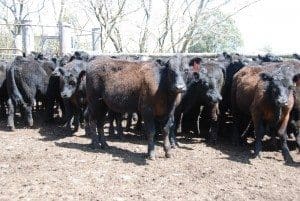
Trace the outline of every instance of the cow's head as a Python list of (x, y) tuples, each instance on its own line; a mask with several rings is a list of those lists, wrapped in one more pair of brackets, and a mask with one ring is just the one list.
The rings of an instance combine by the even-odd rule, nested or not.
[(60, 89), (61, 97), (65, 99), (68, 98), (70, 98), (76, 91), (79, 87), (86, 73), (86, 71), (81, 71), (78, 76), (78, 74), (73, 74), (72, 72), (66, 71), (62, 75), (60, 81)]
[(277, 106), (281, 107), (287, 105), (291, 91), (293, 88), (293, 83), (291, 77), (287, 77), (286, 75), (281, 72), (277, 72), (270, 74), (272, 73), (262, 72), (264, 73), (260, 73), (260, 78), (264, 83), (265, 81), (265, 86), (266, 92), (270, 100)]
[(59, 77), (60, 79), (60, 89), (61, 97), (64, 98), (70, 98), (76, 91), (80, 85), (85, 75), (85, 70), (84, 70), (79, 73), (77, 73), (73, 71), (68, 70), (62, 67), (58, 67), (52, 72), (52, 76)]
[[(208, 73), (208, 70), (204, 67), (202, 67), (199, 72), (199, 92), (206, 101), (210, 103), (216, 103), (222, 100), (222, 96), (221, 96), (219, 87), (218, 86), (218, 78), (213, 74), (215, 73)], [(196, 76), (195, 73), (194, 76)]]
[(186, 85), (183, 79), (182, 75), (180, 71), (180, 62), (179, 64), (176, 58), (174, 59), (172, 58), (167, 61), (168, 62), (163, 62), (162, 60), (158, 61), (159, 64), (163, 66), (163, 74), (165, 81), (164, 85), (165, 84), (167, 86), (163, 86), (169, 88), (172, 92), (179, 93), (186, 91)]

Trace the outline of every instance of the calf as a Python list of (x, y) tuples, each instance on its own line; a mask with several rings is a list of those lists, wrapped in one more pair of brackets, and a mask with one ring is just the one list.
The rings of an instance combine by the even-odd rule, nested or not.
[(19, 56), (15, 58), (7, 72), (7, 79), (8, 101), (7, 100), (8, 108), (8, 126), (10, 129), (14, 129), (14, 113), (16, 105), (21, 105), (24, 110), (26, 116), (27, 122), (29, 126), (33, 126), (32, 109), (34, 105), (37, 96), (41, 96), (45, 99), (46, 92), (48, 87), (49, 80), (49, 76), (42, 66), (43, 66), (43, 62), (32, 59), (28, 59)]
[[(92, 145), (96, 148), (100, 147), (99, 142), (103, 148), (107, 146), (103, 133), (103, 126), (106, 113), (108, 109), (118, 113), (131, 112), (140, 112), (145, 125), (145, 129), (148, 135), (148, 154), (151, 160), (155, 158), (154, 145), (155, 126), (154, 121), (158, 121), (164, 133), (164, 148), (166, 157), (170, 157), (169, 129), (172, 124), (175, 99), (186, 87), (178, 68), (172, 68), (168, 63), (163, 66), (155, 62), (135, 62), (116, 60), (111, 59), (105, 60), (99, 60), (95, 59), (89, 63), (86, 75), (87, 95), (87, 108), (85, 113), (85, 117), (87, 121), (86, 128), (86, 133), (92, 137)], [(98, 132), (100, 136), (97, 136), (96, 127), (98, 127)]]
[[(224, 74), (222, 70), (217, 63), (213, 62), (203, 62), (200, 67), (193, 68), (193, 70), (188, 72), (187, 79), (187, 90), (178, 106), (176, 107), (175, 114), (175, 133), (179, 125), (181, 116), (183, 114), (182, 121), (183, 121), (182, 126), (184, 127), (186, 116), (192, 114), (190, 113), (195, 113), (195, 117), (192, 117), (193, 121), (193, 124), (197, 124), (197, 120), (199, 115), (201, 105), (204, 106), (205, 116), (207, 119), (206, 123), (210, 134), (210, 140), (215, 143), (218, 128), (219, 103), (222, 99), (221, 93), (224, 85)], [(195, 58), (190, 61), (200, 63), (200, 59), (196, 60)], [(174, 139), (171, 138), (171, 142), (174, 143)], [(187, 118), (191, 119), (190, 117)]]
[(58, 77), (59, 81), (60, 94), (64, 101), (64, 105), (66, 110), (66, 118), (67, 122), (66, 126), (71, 130), (71, 125), (72, 119), (74, 116), (74, 132), (78, 131), (80, 117), (83, 116), (83, 112), (85, 108), (86, 103), (85, 102), (86, 84), (85, 77), (85, 73), (81, 73), (86, 71), (87, 62), (83, 60), (79, 60), (75, 59), (68, 63), (63, 67), (59, 67), (54, 70), (51, 76)]
[(255, 148), (254, 157), (259, 156), (262, 148), (262, 139), (265, 133), (267, 127), (269, 127), (272, 135), (277, 133), (280, 137), (282, 145), (282, 153), (285, 161), (289, 163), (293, 161), (287, 145), (287, 135), (286, 130), (289, 118), (290, 112), (292, 109), (294, 101), (292, 90), (292, 83), (290, 78), (292, 75), (288, 69), (282, 68), (262, 67), (256, 66), (258, 67), (246, 67), (242, 69), (234, 76), (231, 94), (232, 108), (234, 116), (235, 132), (234, 130), (235, 139), (238, 138), (240, 132), (238, 127), (243, 119), (251, 117), (254, 125), (255, 135)]

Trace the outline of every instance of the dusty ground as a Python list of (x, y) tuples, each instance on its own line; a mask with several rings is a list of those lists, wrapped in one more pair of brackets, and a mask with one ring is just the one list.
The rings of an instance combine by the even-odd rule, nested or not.
[(251, 146), (243, 148), (235, 148), (225, 142), (214, 147), (210, 147), (200, 139), (190, 140), (180, 139), (181, 148), (174, 150), (173, 158), (169, 159), (164, 158), (163, 150), (160, 143), (156, 148), (158, 158), (154, 161), (145, 160), (146, 147), (145, 142), (141, 137), (134, 135), (128, 135), (122, 142), (108, 138), (110, 149), (96, 151), (89, 148), (90, 139), (86, 138), (82, 129), (72, 137), (66, 136), (65, 129), (52, 125), (46, 125), (41, 123), (34, 129), (18, 129), (14, 132), (5, 132), (5, 121), (0, 121), (0, 200), (115, 200), (119, 201), (124, 200), (273, 200), (300, 200), (300, 155), (295, 149), (291, 153), (297, 163), (294, 167), (285, 165), (281, 154), (278, 150), (265, 150), (262, 154), (262, 159), (249, 159)]

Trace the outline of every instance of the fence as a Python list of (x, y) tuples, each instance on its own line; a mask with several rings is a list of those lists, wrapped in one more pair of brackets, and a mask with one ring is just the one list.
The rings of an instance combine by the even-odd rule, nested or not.
[[(10, 35), (11, 41), (9, 44), (9, 40), (3, 40), (0, 45), (2, 57), (9, 55), (14, 56), (16, 49), (18, 53), (21, 51), (27, 54), (33, 51), (37, 51), (51, 54), (60, 55), (73, 52), (73, 51), (78, 49), (92, 51), (99, 51), (98, 47), (100, 47), (99, 43), (100, 33), (101, 30), (98, 28), (94, 28), (90, 30), (79, 29), (71, 27), (69, 24), (62, 23), (58, 23), (58, 25), (45, 25), (31, 24), (31, 21), (27, 20), (23, 20), (21, 24), (0, 24), (0, 37), (2, 38), (6, 37), (7, 39)], [(4, 56), (3, 49), (4, 48), (6, 52)]]
[[(95, 54), (99, 54), (101, 29), (99, 28), (93, 28), (90, 30), (86, 30), (72, 27), (68, 24), (60, 23), (57, 25), (45, 25), (31, 24), (30, 20), (25, 20), (20, 24), (0, 24), (0, 37), (7, 39), (2, 41), (2, 46), (0, 43), (0, 60), (4, 60), (11, 59), (23, 52), (28, 54), (32, 51), (42, 52), (47, 55), (61, 55), (72, 52), (76, 50), (83, 50)], [(150, 54), (140, 53), (125, 54), (124, 53), (113, 54), (102, 54), (104, 55), (127, 56), (138, 56), (161, 57), (167, 57), (176, 55), (176, 53)], [(217, 57), (217, 54), (209, 53), (183, 53), (180, 55), (190, 56), (188, 57), (198, 56), (208, 58), (213, 58)], [(15, 27), (19, 28), (20, 32), (19, 34), (12, 37), (14, 41), (13, 44), (8, 44), (9, 32)], [(292, 58), (292, 55), (284, 54), (286, 55), (278, 55), (284, 58)], [(244, 55), (248, 57), (255, 57), (258, 55)], [(8, 34), (4, 37), (1, 37), (4, 33)]]

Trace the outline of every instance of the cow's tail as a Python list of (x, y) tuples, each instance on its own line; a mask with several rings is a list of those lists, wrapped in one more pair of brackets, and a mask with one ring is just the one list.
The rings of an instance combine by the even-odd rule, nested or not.
[(7, 69), (7, 88), (9, 96), (13, 101), (16, 104), (20, 104), (24, 105), (25, 103), (23, 98), (17, 86), (15, 79), (15, 66), (13, 62), (11, 66), (11, 67)]

